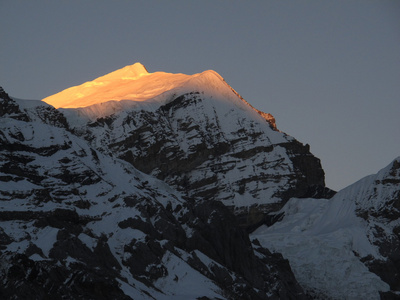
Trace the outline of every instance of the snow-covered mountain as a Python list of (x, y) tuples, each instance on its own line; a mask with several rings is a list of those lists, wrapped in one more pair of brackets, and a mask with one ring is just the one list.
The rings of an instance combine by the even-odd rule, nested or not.
[[(116, 156), (130, 163), (139, 170), (163, 180), (189, 197), (221, 201), (239, 216), (244, 227), (253, 228), (272, 221), (268, 213), (278, 211), (290, 197), (320, 196), (333, 195), (332, 191), (325, 189), (324, 174), (319, 161), (309, 151), (309, 145), (305, 146), (293, 138), (277, 130), (274, 118), (255, 109), (243, 99), (213, 70), (194, 75), (172, 74), (160, 72), (150, 73), (140, 64), (134, 64), (79, 86), (70, 88), (43, 100), (62, 109), (75, 133), (90, 141), (92, 146), (106, 154)], [(78, 107), (71, 110), (61, 108)], [(105, 99), (115, 99), (105, 103)]]
[(143, 65), (136, 63), (76, 87), (72, 87), (41, 101), (11, 99), (1, 88), (0, 98), (0, 298), (11, 299), (52, 298), (123, 299), (394, 299), (399, 296), (400, 244), (400, 157), (376, 175), (370, 176), (337, 193), (325, 187), (324, 174), (319, 159), (312, 155), (308, 146), (278, 130), (273, 117), (252, 107), (213, 70), (191, 75), (158, 72), (150, 74)]

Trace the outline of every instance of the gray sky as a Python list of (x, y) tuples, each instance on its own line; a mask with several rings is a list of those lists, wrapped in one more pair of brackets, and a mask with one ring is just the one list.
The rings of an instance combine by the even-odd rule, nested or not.
[(326, 175), (326, 185), (334, 189), (340, 189), (384, 167), (400, 154), (400, 1), (351, 1), (223, 1), (198, 1), (58, 0), (0, 0), (0, 85), (12, 96), (25, 99), (40, 99), (136, 62), (144, 64), (149, 72), (159, 71), (192, 74), (212, 69), (220, 73), (231, 86), (256, 108), (274, 115), (279, 129), (293, 136), (304, 144), (310, 144), (312, 153), (321, 159)]

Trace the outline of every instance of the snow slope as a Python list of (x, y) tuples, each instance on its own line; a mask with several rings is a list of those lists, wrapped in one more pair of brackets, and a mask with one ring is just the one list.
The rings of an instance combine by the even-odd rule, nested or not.
[[(398, 217), (390, 218), (389, 214), (382, 211), (385, 207), (395, 213), (396, 209), (391, 210), (390, 206), (398, 199), (400, 188), (398, 184), (400, 172), (398, 170), (400, 157), (375, 175), (368, 176), (339, 192), (331, 200), (321, 199), (290, 199), (283, 209), (284, 219), (270, 227), (262, 226), (252, 234), (252, 238), (257, 238), (262, 245), (272, 250), (280, 252), (289, 260), (297, 279), (310, 293), (314, 293), (319, 297), (328, 297), (334, 299), (380, 299), (380, 292), (386, 292), (390, 290), (389, 285), (368, 269), (367, 265), (361, 262), (366, 259), (374, 261), (385, 261), (390, 258), (390, 254), (385, 253), (380, 245), (384, 245), (385, 239), (393, 241), (394, 228), (399, 227), (400, 221)], [(377, 234), (378, 228), (387, 234)]]

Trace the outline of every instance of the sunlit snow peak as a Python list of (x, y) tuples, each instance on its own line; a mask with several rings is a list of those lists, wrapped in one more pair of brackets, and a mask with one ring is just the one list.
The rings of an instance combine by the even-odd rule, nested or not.
[(168, 93), (176, 94), (201, 89), (206, 92), (211, 90), (226, 93), (227, 90), (231, 92), (227, 85), (219, 74), (211, 70), (192, 75), (176, 74), (161, 72), (149, 73), (143, 65), (139, 63), (135, 63), (88, 82), (67, 89), (46, 98), (43, 101), (57, 108), (76, 108), (85, 107), (110, 101), (130, 100), (139, 102), (154, 99), (162, 101)]
[(150, 74), (141, 63), (134, 63), (136, 64), (126, 66), (120, 69), (100, 77), (92, 81), (86, 82), (78, 86), (74, 86), (66, 89), (58, 93), (43, 99), (43, 101), (57, 108), (71, 108), (84, 107), (111, 100), (121, 100), (118, 96), (126, 96), (126, 89), (129, 84), (138, 80)]
[(149, 74), (149, 73), (143, 64), (142, 64), (138, 62), (134, 64), (126, 66), (120, 69), (98, 78), (94, 80), (94, 82), (99, 81), (105, 81), (110, 80), (110, 81), (123, 79), (121, 80), (135, 80), (141, 77)]

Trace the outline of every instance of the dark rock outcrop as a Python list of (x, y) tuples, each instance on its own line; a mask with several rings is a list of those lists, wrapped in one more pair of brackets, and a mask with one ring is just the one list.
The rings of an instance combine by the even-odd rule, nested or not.
[(6, 115), (11, 118), (18, 120), (29, 121), (29, 119), (27, 115), (21, 112), (21, 111), (18, 104), (10, 98), (8, 94), (6, 93), (2, 87), (0, 87), (0, 117), (2, 117)]

